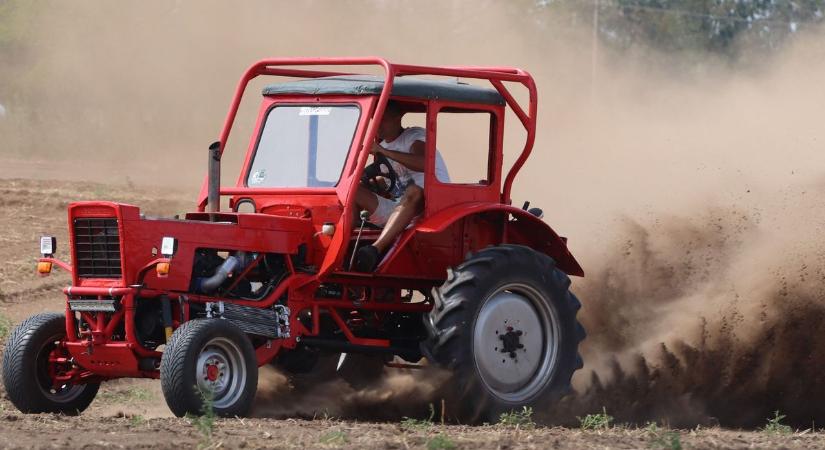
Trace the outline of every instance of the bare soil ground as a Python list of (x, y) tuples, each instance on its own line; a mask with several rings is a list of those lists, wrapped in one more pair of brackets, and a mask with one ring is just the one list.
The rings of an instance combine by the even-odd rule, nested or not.
[[(414, 421), (404, 419), (404, 409), (396, 406), (407, 397), (387, 392), (377, 394), (382, 400), (366, 404), (387, 409), (382, 422), (364, 421), (355, 411), (336, 416), (335, 412), (350, 410), (331, 408), (333, 418), (323, 413), (330, 408), (320, 406), (318, 398), (322, 395), (327, 406), (350, 400), (361, 394), (339, 390), (333, 385), (312, 396), (277, 389), (259, 398), (254, 419), (181, 419), (172, 417), (165, 405), (158, 382), (149, 380), (118, 380), (104, 384), (97, 399), (85, 413), (78, 417), (51, 415), (23, 415), (16, 411), (0, 389), (0, 448), (169, 448), (173, 447), (280, 448), (417, 448), (437, 449), (464, 448), (516, 449), (555, 448), (825, 448), (825, 433), (809, 431), (785, 432), (747, 431), (704, 428), (688, 430), (612, 426), (590, 431), (574, 428), (492, 425), (476, 427), (432, 424), (423, 416)], [(47, 278), (38, 278), (34, 272), (40, 234), (53, 233), (58, 237), (58, 257), (67, 258), (66, 207), (70, 201), (85, 199), (116, 200), (138, 205), (149, 215), (173, 215), (193, 208), (194, 202), (180, 193), (129, 186), (41, 180), (0, 179), (0, 255), (4, 263), (0, 268), (0, 321), (0, 334), (7, 332), (8, 326), (40, 311), (61, 311), (64, 305), (59, 289), (68, 283), (68, 277), (58, 272)], [(304, 402), (304, 408), (271, 407), (280, 400), (284, 402)]]

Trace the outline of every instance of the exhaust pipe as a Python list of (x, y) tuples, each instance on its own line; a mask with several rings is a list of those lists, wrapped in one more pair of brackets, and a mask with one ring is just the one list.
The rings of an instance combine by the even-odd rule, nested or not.
[[(209, 146), (208, 177), (208, 184), (207, 211), (211, 213), (217, 213), (220, 209), (220, 166), (221, 152), (220, 150), (221, 144), (219, 140)], [(210, 220), (215, 220), (213, 215)]]

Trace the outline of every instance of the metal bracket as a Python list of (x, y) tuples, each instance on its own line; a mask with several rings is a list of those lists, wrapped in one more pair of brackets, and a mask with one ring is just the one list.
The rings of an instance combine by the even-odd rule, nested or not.
[(277, 316), (277, 326), (276, 333), (278, 338), (290, 338), (290, 310), (288, 307), (281, 305), (276, 305), (272, 307)]
[[(221, 301), (217, 302), (207, 302), (205, 305), (206, 314), (206, 318), (223, 318), (225, 310), (224, 302)], [(217, 309), (217, 311), (214, 310)]]

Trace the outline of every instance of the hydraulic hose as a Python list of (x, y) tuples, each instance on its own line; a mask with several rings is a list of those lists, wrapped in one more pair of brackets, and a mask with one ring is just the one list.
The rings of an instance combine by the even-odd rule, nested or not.
[(210, 294), (217, 290), (235, 270), (239, 269), (240, 261), (234, 256), (228, 256), (211, 277), (206, 277), (198, 278), (196, 284), (196, 290), (202, 293)]

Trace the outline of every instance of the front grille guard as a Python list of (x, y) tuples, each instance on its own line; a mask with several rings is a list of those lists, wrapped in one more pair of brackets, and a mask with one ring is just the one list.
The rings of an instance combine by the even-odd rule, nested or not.
[(122, 268), (120, 246), (120, 237), (117, 218), (93, 218), (82, 217), (73, 219), (73, 233), (75, 257), (74, 271), (79, 278), (122, 278)]

